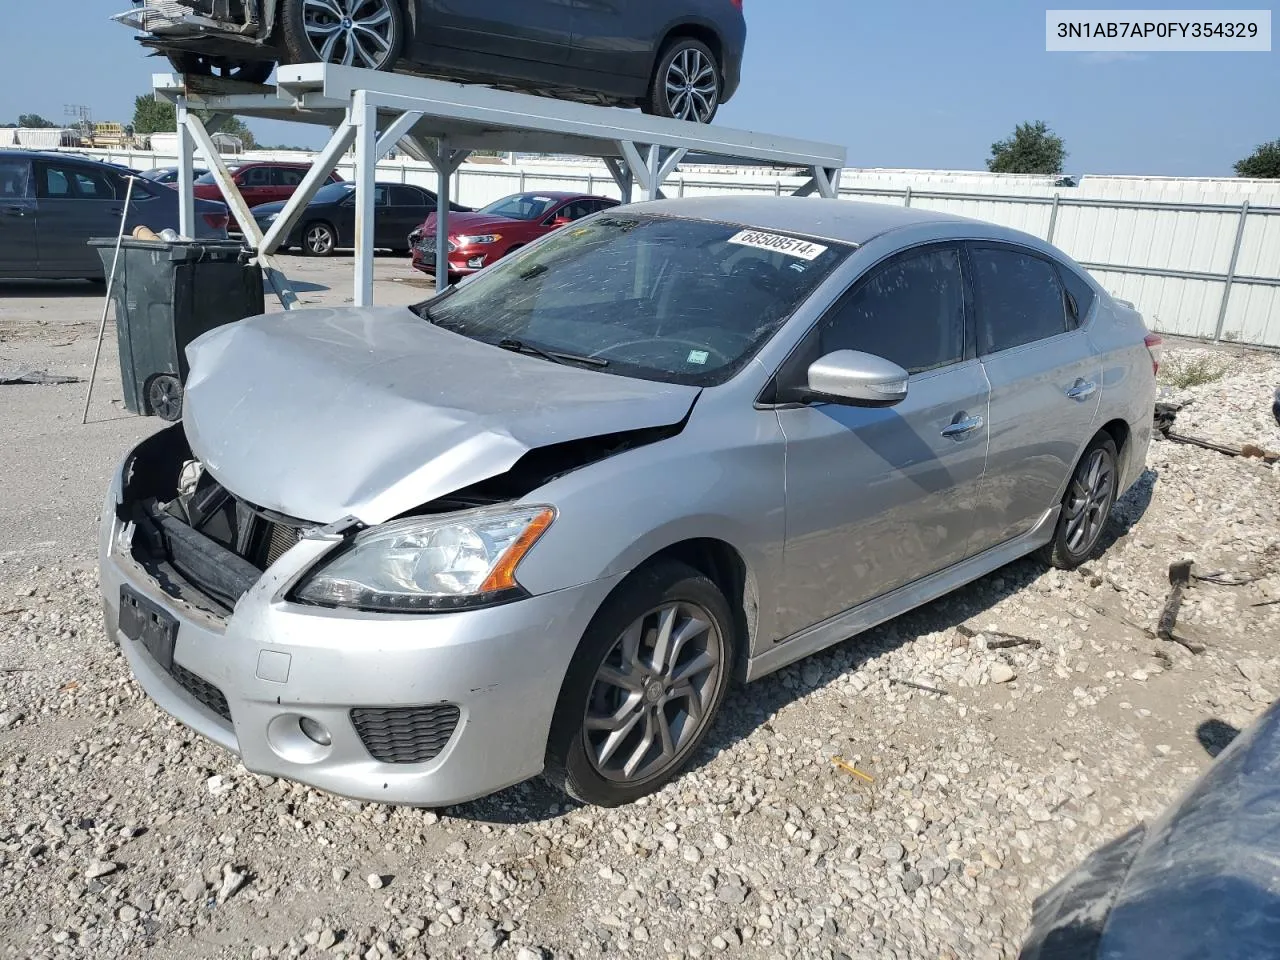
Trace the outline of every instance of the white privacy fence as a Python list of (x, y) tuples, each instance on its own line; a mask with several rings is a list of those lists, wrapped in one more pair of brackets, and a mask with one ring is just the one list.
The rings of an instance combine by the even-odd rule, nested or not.
[[(1280, 348), (1280, 182), (1233, 179), (1083, 177), (1076, 187), (1054, 187), (1052, 177), (1018, 177), (945, 171), (845, 170), (841, 182), (841, 197), (944, 211), (1002, 224), (1048, 239), (1088, 268), (1105, 288), (1139, 307), (1151, 328), (1163, 333)], [(578, 163), (466, 163), (454, 177), (454, 199), (477, 207), (518, 191), (578, 191), (618, 197), (618, 189), (602, 164)], [(760, 169), (683, 168), (666, 183), (667, 196), (694, 196), (733, 193), (787, 194), (803, 183), (805, 178)], [(426, 164), (401, 158), (379, 163), (378, 179), (433, 187), (436, 173)], [(165, 153), (90, 151), (102, 157), (138, 168), (173, 165), (177, 158)], [(296, 153), (247, 153), (243, 159), (305, 159)], [(350, 178), (354, 164), (348, 158), (338, 168)]]

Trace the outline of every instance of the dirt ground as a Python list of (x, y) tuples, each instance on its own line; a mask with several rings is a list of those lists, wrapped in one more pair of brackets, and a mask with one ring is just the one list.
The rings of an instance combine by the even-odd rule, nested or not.
[[(937, 602), (732, 694), (694, 771), (642, 803), (615, 811), (578, 807), (536, 781), (471, 804), (434, 812), (356, 803), (252, 774), (152, 706), (103, 632), (94, 570), (96, 522), (109, 469), (158, 422), (124, 413), (110, 324), (88, 426), (79, 424), (86, 385), (0, 386), (0, 953), (20, 957), (539, 957), (1014, 957), (1034, 898), (1094, 848), (1170, 803), (1280, 689), (1280, 468), (1168, 441), (1152, 444), (1143, 476), (1118, 504), (1101, 557), (1070, 574), (1021, 560)], [(1166, 381), (1186, 433), (1280, 449), (1269, 397), (1280, 380), (1280, 356), (1182, 347), (1170, 350)], [(32, 369), (87, 378), (101, 309), (101, 289), (75, 284), (0, 284), (0, 374)], [(1197, 575), (1180, 615), (1181, 635), (1204, 652), (1151, 637), (1172, 561), (1193, 559)], [(288, 260), (308, 303), (349, 303), (351, 260)], [(428, 291), (401, 259), (378, 259), (378, 302), (413, 303)]]

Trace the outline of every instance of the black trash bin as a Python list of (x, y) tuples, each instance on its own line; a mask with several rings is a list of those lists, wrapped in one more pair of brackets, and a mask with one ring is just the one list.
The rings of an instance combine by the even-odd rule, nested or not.
[[(185, 348), (194, 339), (216, 327), (264, 312), (264, 290), (261, 269), (249, 263), (250, 253), (235, 241), (155, 241), (127, 238), (123, 241), (112, 294), (115, 309), (121, 373), (125, 406), (130, 412), (176, 420), (181, 418), (183, 388), (188, 372)], [(117, 239), (90, 239), (89, 244), (98, 249), (109, 277)]]

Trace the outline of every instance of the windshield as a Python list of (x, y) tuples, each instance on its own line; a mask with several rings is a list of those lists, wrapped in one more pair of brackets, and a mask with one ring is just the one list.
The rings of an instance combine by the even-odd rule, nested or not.
[(517, 220), (530, 221), (538, 219), (550, 212), (560, 202), (554, 198), (533, 194), (517, 194), (497, 201), (483, 208), (479, 212)]
[[(211, 184), (216, 183), (214, 175), (211, 171), (197, 178), (194, 182), (198, 184)], [(239, 166), (229, 166), (227, 169), (230, 174), (234, 175), (240, 168)]]
[(439, 298), (416, 307), (417, 313), (447, 329), (485, 342), (513, 341), (548, 352), (606, 361), (610, 373), (703, 386), (723, 382), (744, 365), (847, 254), (850, 247), (721, 223), (612, 212), (580, 223), (502, 261)]
[(340, 201), (348, 195), (355, 192), (355, 184), (343, 182), (341, 183), (327, 184), (319, 189), (315, 194), (312, 202), (319, 203), (331, 203)]

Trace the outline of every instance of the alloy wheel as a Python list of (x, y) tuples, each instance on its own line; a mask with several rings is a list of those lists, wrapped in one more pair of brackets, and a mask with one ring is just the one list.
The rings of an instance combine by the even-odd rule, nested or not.
[(332, 252), (334, 245), (334, 236), (328, 227), (322, 224), (314, 224), (307, 228), (304, 239), (308, 253), (315, 256), (325, 256)]
[(1115, 485), (1114, 463), (1105, 449), (1096, 449), (1077, 467), (1065, 505), (1066, 519), (1065, 541), (1069, 550), (1077, 555), (1090, 551), (1097, 542), (1108, 517)]
[(668, 67), (665, 85), (667, 104), (672, 118), (708, 124), (714, 116), (718, 106), (719, 84), (715, 65), (699, 48), (686, 48), (677, 53)]
[(303, 13), (304, 31), (320, 61), (376, 69), (384, 69), (397, 46), (396, 19), (390, 6), (397, 0), (304, 0)]
[(588, 697), (583, 733), (586, 756), (594, 769), (603, 777), (614, 782), (633, 783), (653, 778), (681, 762), (712, 716), (711, 708), (726, 660), (724, 639), (710, 614), (696, 604), (680, 600), (657, 607), (633, 622), (620, 636), (597, 671)]

